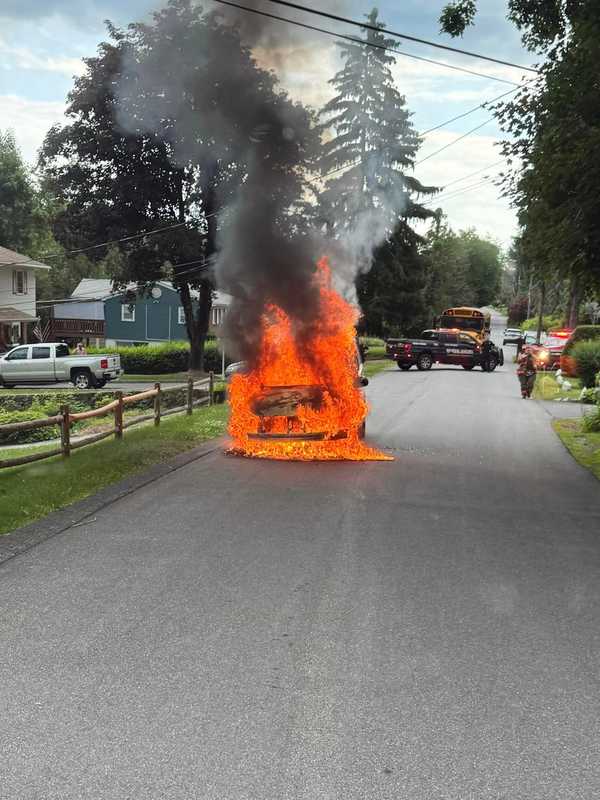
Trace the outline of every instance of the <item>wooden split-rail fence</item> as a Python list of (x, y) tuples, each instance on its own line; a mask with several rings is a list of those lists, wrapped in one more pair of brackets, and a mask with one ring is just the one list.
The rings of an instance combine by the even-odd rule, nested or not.
[[(118, 440), (122, 440), (124, 430), (133, 426), (153, 419), (155, 427), (159, 425), (162, 417), (180, 413), (192, 414), (194, 407), (202, 405), (213, 405), (215, 401), (214, 375), (211, 371), (208, 378), (198, 381), (188, 378), (186, 392), (186, 404), (172, 408), (163, 409), (162, 398), (170, 392), (181, 391), (181, 386), (163, 388), (158, 382), (152, 389), (131, 395), (124, 395), (122, 391), (115, 392), (115, 399), (102, 407), (81, 412), (71, 412), (68, 405), (63, 405), (59, 414), (51, 417), (0, 425), (0, 435), (58, 425), (60, 429), (60, 446), (48, 451), (8, 459), (0, 460), (0, 469), (22, 465), (60, 455), (68, 458), (72, 450), (87, 446), (113, 435)], [(71, 427), (75, 422), (87, 419), (102, 417), (113, 414), (115, 424), (108, 430), (71, 440)], [(124, 409), (128, 406), (153, 397), (153, 408), (150, 412), (124, 421)], [(194, 390), (205, 390), (204, 396), (194, 400)]]

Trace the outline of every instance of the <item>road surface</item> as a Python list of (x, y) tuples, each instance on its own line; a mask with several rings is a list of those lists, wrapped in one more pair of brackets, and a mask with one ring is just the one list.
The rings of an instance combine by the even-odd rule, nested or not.
[(240, 460), (215, 452), (107, 507), (87, 523), (53, 538), (0, 567), (1, 646), (0, 671), (0, 798), (9, 800), (455, 800), (592, 800), (600, 787), (599, 660), (600, 636), (600, 487), (592, 476), (575, 464), (550, 429), (550, 416), (541, 404), (521, 400), (512, 363), (492, 374), (441, 367), (426, 373), (393, 369), (374, 378), (368, 391), (373, 408), (368, 427), (371, 441), (394, 455), (393, 463), (306, 464)]

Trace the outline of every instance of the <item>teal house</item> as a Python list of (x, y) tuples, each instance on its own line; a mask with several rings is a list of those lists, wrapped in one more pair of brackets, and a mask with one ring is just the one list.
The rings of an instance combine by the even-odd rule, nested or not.
[[(90, 340), (86, 332), (91, 320), (98, 320), (103, 330), (98, 329), (94, 337), (97, 344), (100, 337), (107, 346), (162, 344), (172, 341), (188, 341), (184, 313), (178, 293), (171, 283), (164, 281), (158, 282), (149, 293), (138, 297), (133, 304), (126, 303), (124, 294), (112, 293), (110, 279), (83, 279), (74, 292), (70, 302), (55, 306), (54, 312), (55, 322), (67, 327), (79, 326), (73, 334), (77, 340)], [(209, 333), (218, 338), (231, 300), (230, 296), (220, 292), (215, 292), (211, 314)]]

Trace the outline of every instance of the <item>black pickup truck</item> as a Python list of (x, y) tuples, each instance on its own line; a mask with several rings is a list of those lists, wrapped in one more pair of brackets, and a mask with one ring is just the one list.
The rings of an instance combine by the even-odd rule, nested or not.
[[(419, 370), (429, 370), (434, 363), (460, 365), (466, 370), (470, 370), (477, 366), (482, 366), (482, 349), (477, 339), (473, 336), (456, 330), (433, 329), (424, 331), (419, 339), (388, 339), (386, 343), (386, 356), (395, 360), (401, 370), (408, 370), (415, 364)], [(490, 347), (488, 362), (488, 370), (492, 371), (504, 363), (503, 351), (492, 343)]]

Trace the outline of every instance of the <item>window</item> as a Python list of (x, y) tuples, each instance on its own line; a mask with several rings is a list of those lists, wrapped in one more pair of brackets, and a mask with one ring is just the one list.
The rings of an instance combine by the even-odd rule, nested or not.
[(121, 308), (121, 321), (126, 322), (135, 322), (135, 306), (131, 306), (123, 304)]
[(10, 353), (6, 358), (7, 361), (18, 360), (26, 360), (27, 358), (29, 347), (20, 347)]
[(457, 342), (457, 338), (456, 334), (452, 334), (444, 333), (445, 334), (440, 334), (440, 341), (444, 342), (446, 344), (456, 344)]
[(421, 338), (425, 340), (434, 340), (432, 341), (438, 340), (438, 336), (437, 332), (433, 331), (424, 331), (422, 334)]
[(50, 359), (50, 346), (34, 346), (32, 349), (32, 359)]
[(56, 346), (56, 358), (68, 357), (69, 355), (69, 349), (67, 345), (65, 344), (60, 344)]
[(459, 342), (462, 344), (473, 346), (474, 344), (474, 340), (470, 337), (464, 334), (460, 334), (459, 337)]
[(211, 322), (213, 326), (218, 326), (222, 324), (224, 317), (225, 309), (217, 307), (213, 307), (211, 313)]
[(27, 276), (27, 272), (24, 270), (13, 270), (13, 294), (18, 295), (28, 294)]
[(185, 324), (185, 311), (183, 307), (179, 305), (178, 310), (178, 324), (182, 325)]

